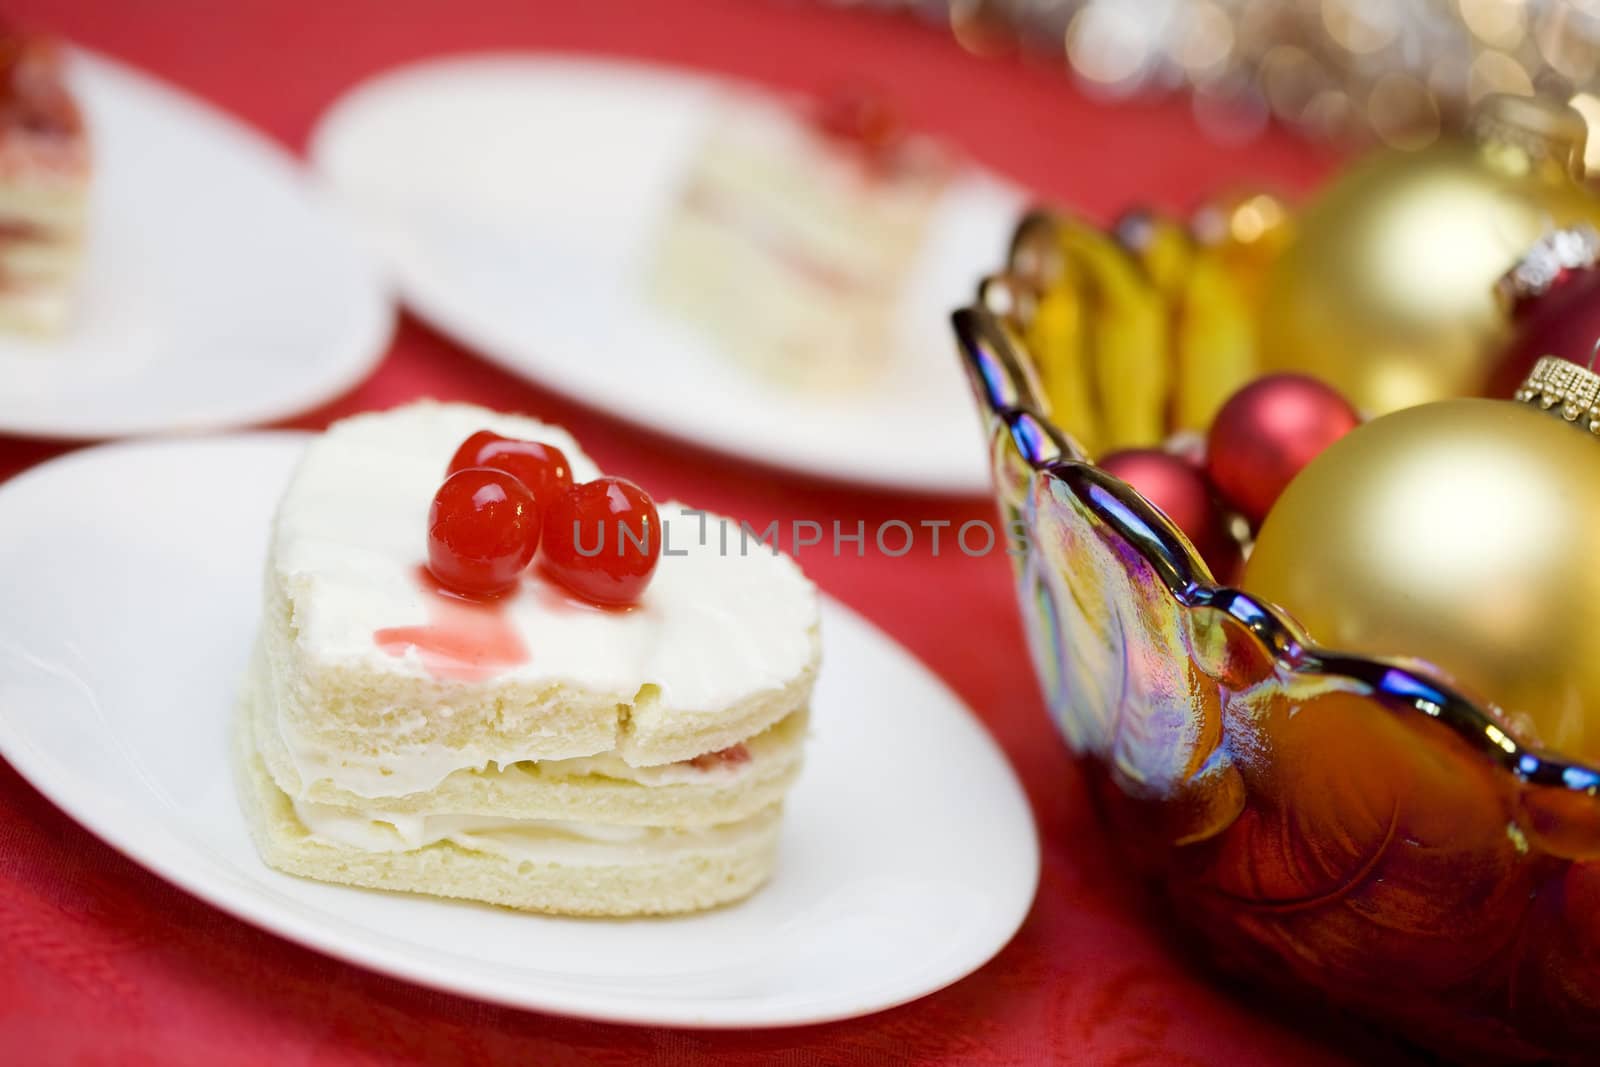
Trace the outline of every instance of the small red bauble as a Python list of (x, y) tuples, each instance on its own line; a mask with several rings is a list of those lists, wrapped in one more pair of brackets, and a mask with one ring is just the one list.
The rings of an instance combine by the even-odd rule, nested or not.
[(623, 478), (604, 477), (576, 485), (549, 503), (545, 513), (544, 566), (549, 573), (571, 591), (588, 600), (603, 605), (625, 605), (637, 600), (651, 579), (661, 551), (663, 535), (657, 510), (649, 496), (639, 486)]
[(516, 477), (502, 470), (472, 467), (450, 475), (435, 494), (429, 513), (428, 544), (429, 570), (442, 585), (451, 590), (471, 596), (495, 596), (512, 588), (537, 551), (540, 537), (540, 515), (531, 492)]
[(1215, 488), (1255, 526), (1259, 525), (1289, 482), (1317, 455), (1361, 422), (1360, 414), (1340, 393), (1317, 379), (1302, 374), (1276, 374), (1257, 379), (1234, 394), (1216, 415), (1208, 435), (1206, 470)]
[(1133, 449), (1111, 453), (1098, 460), (1098, 466), (1129, 484), (1164, 513), (1186, 536), (1207, 565), (1216, 581), (1226, 583), (1232, 581), (1243, 561), (1242, 547), (1230, 532), (1227, 512), (1218, 500), (1204, 474), (1187, 458), (1157, 449)]
[(470, 436), (459, 448), (450, 462), (447, 474), (475, 467), (496, 468), (512, 474), (530, 490), (541, 509), (573, 485), (569, 461), (561, 450), (551, 445), (505, 437), (488, 430), (482, 430)]

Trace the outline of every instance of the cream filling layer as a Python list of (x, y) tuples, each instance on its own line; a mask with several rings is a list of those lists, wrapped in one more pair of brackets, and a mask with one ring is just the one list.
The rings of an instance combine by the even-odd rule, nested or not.
[[(597, 776), (653, 788), (680, 785), (730, 785), (755, 772), (753, 761), (714, 761), (698, 764), (693, 761), (638, 767), (629, 764), (614, 752), (557, 760), (527, 761), (514, 759), (504, 763), (491, 759), (473, 767), (460, 767), (460, 753), (438, 746), (419, 746), (414, 749), (389, 753), (380, 759), (359, 762), (346, 753), (331, 759), (320, 747), (302, 744), (293, 730), (287, 728), (281, 716), (274, 715), (275, 726), (303, 784), (329, 780), (345, 791), (369, 798), (400, 796), (433, 789), (453, 773), (503, 774), (536, 773), (543, 778), (573, 778)], [(745, 743), (760, 756), (768, 745), (775, 747), (784, 742), (772, 737), (774, 727)]]
[(502, 766), (515, 766), (515, 759), (503, 764), (491, 757), (471, 766), (462, 766), (462, 753), (437, 746), (415, 746), (393, 749), (382, 756), (367, 759), (351, 753), (326, 751), (322, 746), (308, 743), (280, 717), (276, 716), (279, 734), (302, 783), (307, 786), (316, 781), (327, 781), (344, 791), (368, 798), (399, 796), (434, 789), (451, 774), (461, 770), (470, 773), (502, 773)]
[(371, 798), (403, 795), (435, 788), (454, 772), (501, 774), (535, 769), (540, 776), (558, 778), (595, 775), (650, 787), (690, 784), (732, 783), (751, 771), (750, 763), (718, 763), (703, 768), (690, 761), (640, 767), (630, 765), (614, 752), (557, 760), (527, 761), (514, 758), (504, 762), (492, 758), (474, 767), (460, 767), (461, 752), (431, 745), (392, 752), (372, 761), (358, 761), (345, 753), (331, 759), (320, 747), (304, 744), (278, 717), (278, 729), (302, 782), (329, 781), (348, 792)]
[(293, 799), (294, 813), (312, 837), (325, 843), (370, 852), (407, 852), (446, 842), (468, 850), (493, 854), (519, 862), (545, 862), (572, 865), (611, 865), (654, 861), (681, 851), (729, 847), (761, 831), (777, 816), (774, 808), (740, 822), (699, 829), (682, 830), (654, 827), (622, 826), (550, 820), (522, 820), (496, 817), (440, 814), (405, 815), (388, 812), (370, 812)]

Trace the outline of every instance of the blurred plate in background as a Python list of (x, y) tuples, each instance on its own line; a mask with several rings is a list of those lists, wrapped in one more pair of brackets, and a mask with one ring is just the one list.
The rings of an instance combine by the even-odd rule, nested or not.
[(312, 162), (392, 271), (404, 298), (432, 323), (507, 369), (599, 408), (691, 442), (775, 466), (864, 484), (938, 492), (985, 492), (989, 482), (979, 425), (947, 335), (947, 313), (970, 300), (976, 281), (970, 264), (994, 261), (1003, 251), (1025, 197), (1019, 190), (963, 164), (934, 204), (890, 317), (893, 340), (882, 372), (861, 387), (827, 392), (797, 388), (750, 371), (705, 333), (664, 309), (649, 293), (663, 229), (678, 206), (696, 152), (730, 100), (771, 99), (726, 81), (633, 63), (527, 55), (502, 55), (431, 61), (380, 76), (349, 93), (327, 113), (311, 141)]
[(383, 354), (392, 328), (392, 308), (368, 257), (315, 198), (296, 163), (277, 146), (201, 102), (134, 70), (78, 51), (71, 56), (70, 80), (89, 124), (94, 162), (86, 259), (68, 326), (58, 337), (0, 336), (0, 433), (74, 439), (201, 430), (281, 419), (322, 404), (360, 382)]

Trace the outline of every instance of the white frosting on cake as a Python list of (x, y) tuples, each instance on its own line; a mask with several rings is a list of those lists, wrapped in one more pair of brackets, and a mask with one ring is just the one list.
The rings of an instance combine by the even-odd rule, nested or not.
[[(529, 661), (507, 667), (502, 676), (562, 683), (632, 696), (646, 684), (658, 686), (663, 705), (702, 709), (736, 703), (755, 691), (784, 685), (812, 661), (816, 603), (813, 588), (791, 560), (751, 541), (744, 556), (735, 543), (722, 555), (712, 526), (701, 546), (699, 515), (674, 504), (661, 504), (669, 548), (639, 604), (625, 611), (601, 611), (574, 604), (549, 585), (529, 581), (505, 602), (509, 620), (529, 651)], [(456, 447), (479, 428), (555, 444), (568, 455), (578, 481), (596, 477), (597, 469), (566, 432), (524, 418), (486, 415), (474, 407), (423, 404), (400, 412), (343, 421), (310, 446), (278, 512), (274, 566), (293, 582), (297, 641), (315, 657), (338, 660), (364, 659), (372, 666), (423, 674), (428, 670), (415, 652), (396, 658), (378, 647), (373, 634), (385, 628), (427, 625), (431, 598), (420, 589), (415, 575), (425, 559), (428, 507)]]
[[(579, 604), (548, 581), (531, 577), (502, 601), (505, 621), (527, 649), (527, 660), (497, 668), (487, 677), (453, 681), (416, 651), (381, 647), (374, 634), (387, 629), (428, 626), (438, 616), (439, 598), (420, 587), (429, 505), (451, 457), (464, 438), (481, 429), (556, 445), (568, 456), (577, 481), (594, 477), (599, 471), (565, 431), (532, 420), (490, 413), (475, 407), (426, 403), (340, 422), (309, 446), (277, 513), (272, 561), (275, 582), (289, 593), (296, 652), (310, 664), (427, 679), (431, 686), (490, 686), (505, 681), (564, 687), (623, 704), (653, 686), (664, 710), (710, 711), (789, 685), (815, 664), (817, 608), (814, 588), (788, 557), (774, 553), (752, 537), (741, 547), (736, 524), (724, 553), (711, 518), (701, 544), (701, 514), (673, 504), (659, 504), (667, 545), (650, 585), (637, 606), (612, 612)], [(518, 751), (478, 752), (464, 765), (462, 752), (414, 750), (382, 760), (389, 793), (429, 787), (452, 771), (491, 760), (505, 765), (530, 756)], [(345, 754), (325, 754), (282, 722), (285, 746), (308, 778), (328, 777), (360, 792), (372, 788)], [(613, 756), (589, 771), (625, 777), (621, 759)], [(438, 703), (438, 714), (450, 714), (448, 699)]]

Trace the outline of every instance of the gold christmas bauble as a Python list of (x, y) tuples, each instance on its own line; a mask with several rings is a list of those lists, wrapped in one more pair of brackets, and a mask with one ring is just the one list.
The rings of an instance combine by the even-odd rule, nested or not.
[(1600, 201), (1580, 184), (1586, 128), (1578, 113), (1562, 105), (1514, 97), (1490, 97), (1479, 110), (1473, 137), (1443, 140), (1422, 151), (1383, 151), (1355, 165), (1310, 204), (1299, 220), (1295, 237), (1272, 270), (1263, 322), (1263, 357), (1268, 369), (1305, 371), (1334, 384), (1360, 408), (1377, 415), (1427, 401), (1482, 392), (1506, 337), (1505, 317), (1494, 300), (1494, 283), (1549, 227), (1600, 219)]
[(1490, 399), (1459, 399), (1418, 406), (1368, 422), (1334, 443), (1295, 478), (1264, 521), (1241, 587), (1289, 612), (1324, 647), (1369, 655), (1418, 658), (1443, 669), (1468, 695), (1499, 705), (1528, 738), (1573, 758), (1600, 761), (1600, 566), (1596, 566), (1596, 536), (1600, 529), (1600, 437), (1529, 405)]

